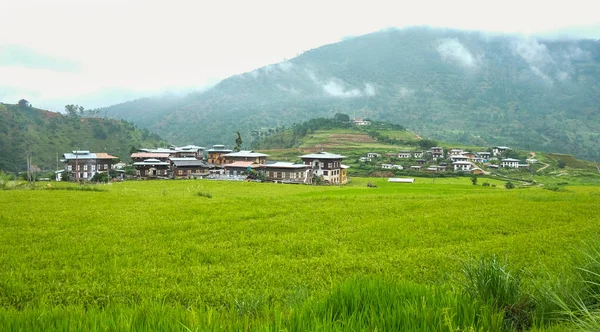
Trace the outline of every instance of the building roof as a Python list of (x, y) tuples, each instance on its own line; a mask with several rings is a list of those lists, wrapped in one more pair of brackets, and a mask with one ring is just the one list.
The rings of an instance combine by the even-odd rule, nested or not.
[(300, 158), (305, 159), (342, 159), (346, 158), (346, 156), (324, 152), (320, 152), (318, 153), (308, 154), (300, 156)]
[(471, 162), (463, 161), (457, 161), (455, 162), (451, 163), (454, 165), (471, 165)]
[(264, 165), (261, 165), (262, 168), (281, 168), (298, 169), (307, 168), (310, 166), (303, 164), (297, 164), (289, 162), (271, 162), (273, 163), (268, 163)]
[(163, 162), (159, 160), (150, 158), (152, 159), (147, 159), (141, 162), (137, 162), (132, 165), (138, 165), (138, 166), (142, 165), (161, 166), (167, 166), (171, 165), (167, 162)]
[(243, 151), (234, 152), (223, 155), (226, 157), (246, 157), (251, 158), (264, 157), (268, 157), (268, 155), (266, 154), (255, 152), (254, 151), (242, 150)]
[(261, 165), (254, 163), (256, 162), (248, 161), (238, 161), (228, 164), (224, 165), (225, 168), (235, 167), (240, 168), (246, 168), (250, 167), (253, 168), (258, 167)]
[(350, 166), (342, 164), (340, 164), (340, 167), (343, 169), (349, 169), (350, 167)]
[(163, 158), (168, 158), (170, 154), (168, 153), (160, 153), (142, 152), (139, 152), (131, 154), (131, 158), (141, 158), (148, 159), (152, 158), (156, 159)]
[(232, 152), (232, 150), (230, 149), (225, 148), (225, 146), (223, 145), (213, 145), (213, 147), (212, 148), (207, 150), (207, 152)]
[(214, 166), (202, 160), (198, 160), (193, 158), (172, 158), (171, 161), (176, 167), (203, 167), (207, 168), (214, 167)]
[(462, 155), (455, 155), (450, 157), (452, 160), (452, 158), (455, 159), (469, 159), (469, 157)]
[(194, 145), (185, 145), (187, 146), (177, 147), (173, 148), (178, 151), (183, 151), (200, 150), (205, 150), (205, 147), (198, 146)]
[(506, 150), (511, 148), (504, 146), (495, 146), (494, 148), (499, 149), (501, 149)]
[(503, 161), (501, 162), (519, 162), (519, 160), (517, 159), (510, 158), (506, 158), (501, 160)]
[(88, 159), (86, 160), (93, 159), (117, 159), (118, 157), (113, 156), (109, 155), (106, 153), (91, 153), (88, 151), (72, 151), (76, 153), (67, 153), (63, 154), (64, 161), (65, 160), (73, 160), (78, 159), (83, 160)]

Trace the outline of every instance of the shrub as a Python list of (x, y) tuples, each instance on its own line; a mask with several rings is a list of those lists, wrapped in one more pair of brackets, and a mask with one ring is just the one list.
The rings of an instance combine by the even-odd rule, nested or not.
[(212, 198), (212, 194), (208, 193), (209, 192), (204, 192), (200, 191), (199, 193), (198, 191), (198, 196), (202, 197), (211, 198)]
[(513, 182), (509, 181), (507, 182), (506, 182), (504, 186), (505, 186), (506, 189), (511, 189), (515, 188), (515, 186)]
[(490, 185), (490, 183), (488, 182), (484, 182), (482, 185), (482, 186), (487, 187), (491, 186)]

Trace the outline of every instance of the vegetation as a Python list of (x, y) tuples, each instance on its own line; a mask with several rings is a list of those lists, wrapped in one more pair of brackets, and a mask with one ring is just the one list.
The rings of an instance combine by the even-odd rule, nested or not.
[(178, 98), (149, 98), (113, 106), (100, 110), (112, 117), (125, 119), (156, 132), (174, 142), (200, 142), (207, 144), (229, 142), (238, 129), (245, 137), (258, 128), (282, 127), (319, 117), (331, 117), (338, 113), (397, 123), (424, 136), (443, 141), (482, 146), (504, 145), (529, 150), (566, 153), (589, 160), (599, 160), (600, 122), (597, 115), (600, 110), (600, 42), (591, 40), (537, 40), (508, 35), (492, 36), (471, 32), (421, 28), (396, 30), (392, 29), (346, 40), (314, 49), (284, 63), (268, 66), (224, 80), (210, 90)]
[[(600, 233), (600, 187), (564, 185), (569, 190), (556, 192), (534, 187), (515, 190), (472, 185), (469, 178), (440, 178), (435, 180), (418, 178), (414, 184), (393, 184), (381, 179), (353, 178), (351, 185), (325, 187), (200, 180), (127, 182), (89, 186), (97, 190), (64, 190), (78, 185), (54, 182), (51, 190), (0, 190), (0, 328), (4, 330), (295, 330), (430, 330), (493, 331), (525, 329), (562, 331), (593, 323), (598, 316), (594, 309), (595, 276), (600, 272), (597, 253), (580, 254), (582, 242), (594, 243)], [(486, 179), (495, 185), (502, 181)]]
[[(33, 168), (44, 170), (56, 170), (59, 156), (66, 152), (79, 149), (84, 149), (96, 152), (107, 152), (122, 158), (127, 162), (131, 145), (153, 147), (167, 144), (155, 134), (151, 134), (147, 129), (142, 130), (138, 129), (132, 124), (125, 121), (119, 121), (89, 117), (83, 118), (79, 116), (67, 116), (34, 108), (29, 106), (4, 104), (0, 103), (0, 156), (0, 170), (15, 172), (25, 170), (27, 157), (31, 156)], [(75, 105), (66, 105), (72, 106), (75, 112)]]

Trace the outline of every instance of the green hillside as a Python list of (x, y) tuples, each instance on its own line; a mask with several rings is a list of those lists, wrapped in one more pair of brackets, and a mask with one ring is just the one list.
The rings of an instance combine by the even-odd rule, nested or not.
[(141, 130), (128, 122), (109, 119), (87, 118), (68, 116), (31, 107), (0, 103), (0, 166), (0, 170), (9, 171), (20, 171), (26, 169), (26, 157), (29, 153), (32, 157), (32, 164), (43, 170), (52, 170), (56, 168), (57, 160), (57, 155), (74, 150), (90, 150), (96, 152), (106, 152), (127, 160), (132, 147), (165, 145), (158, 135), (150, 133), (147, 129)]
[(392, 29), (354, 38), (308, 51), (289, 61), (268, 66), (226, 79), (210, 90), (180, 98), (148, 98), (109, 107), (100, 111), (111, 117), (126, 119), (178, 143), (198, 141), (208, 144), (230, 140), (238, 129), (246, 137), (255, 128), (281, 126), (342, 112), (350, 115), (392, 121), (420, 134), (440, 140), (479, 145), (506, 145), (531, 150), (554, 151), (592, 160), (600, 159), (598, 147), (600, 140), (600, 42), (591, 40), (542, 40), (506, 35), (491, 36), (473, 32), (420, 28)]

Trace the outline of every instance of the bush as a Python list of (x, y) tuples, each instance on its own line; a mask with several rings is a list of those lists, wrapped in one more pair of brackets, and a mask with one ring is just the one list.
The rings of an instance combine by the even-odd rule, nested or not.
[(513, 182), (509, 181), (507, 182), (506, 182), (504, 186), (505, 186), (506, 189), (511, 189), (515, 188), (515, 186)]
[(482, 186), (487, 187), (491, 186), (490, 185), (490, 183), (488, 182), (484, 182), (482, 185)]
[(198, 196), (202, 197), (211, 198), (212, 198), (212, 194), (208, 193), (209, 192), (204, 192), (200, 191), (199, 193), (198, 191)]

